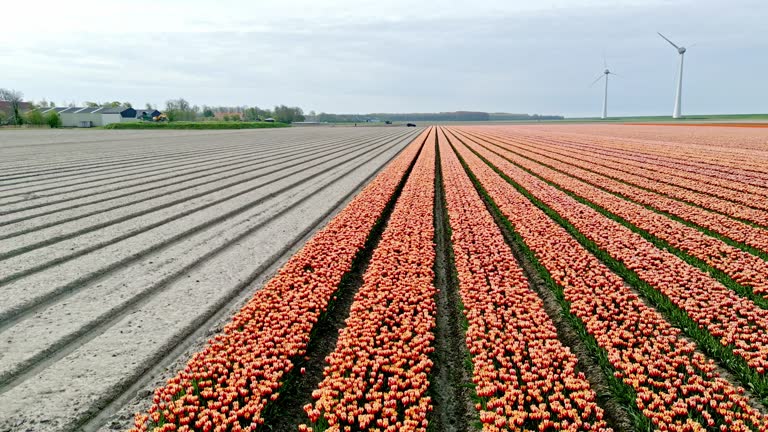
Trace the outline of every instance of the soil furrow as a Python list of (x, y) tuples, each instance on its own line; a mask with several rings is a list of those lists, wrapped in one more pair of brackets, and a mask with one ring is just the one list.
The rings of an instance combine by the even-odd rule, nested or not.
[[(39, 232), (28, 234), (31, 239), (26, 245), (17, 238), (12, 246), (16, 249), (3, 251), (0, 255), (0, 261), (14, 259), (20, 264), (6, 263), (9, 272), (0, 278), (0, 286), (9, 281), (48, 267), (54, 263), (58, 263), (147, 231), (157, 226), (171, 222), (189, 214), (205, 209), (243, 195), (289, 177), (323, 165), (330, 161), (311, 162), (339, 154), (347, 153), (344, 148), (335, 150), (318, 155), (311, 155), (312, 159), (293, 163), (207, 190), (175, 199), (170, 202), (125, 215), (118, 215), (112, 220), (107, 213), (100, 213), (99, 217), (108, 219), (102, 222), (96, 222), (90, 226), (77, 229), (73, 232), (58, 235)], [(38, 252), (39, 260), (28, 255), (20, 256), (71, 239), (122, 223), (146, 216), (150, 219), (136, 228), (134, 223), (121, 233), (108, 235), (100, 233), (98, 242), (89, 242), (87, 247), (72, 253), (73, 248), (67, 247), (65, 251), (56, 255), (47, 250)], [(240, 186), (244, 189), (214, 200), (206, 200), (206, 196)], [(283, 174), (271, 179), (249, 186), (252, 182), (274, 174)], [(375, 148), (384, 145), (379, 140), (374, 143), (365, 143)], [(203, 201), (203, 204), (196, 205), (197, 202), (192, 200)], [(164, 213), (172, 216), (163, 217)], [(163, 213), (155, 215), (159, 210)], [(35, 240), (41, 237), (45, 240)], [(295, 169), (285, 174), (290, 169)]]
[(18, 188), (4, 186), (12, 186), (23, 185), (19, 188), (27, 187), (27, 184), (32, 183), (36, 186), (62, 181), (61, 179), (76, 179), (87, 178), (105, 172), (117, 172), (130, 169), (137, 166), (145, 167), (195, 159), (202, 159), (209, 155), (218, 155), (231, 153), (236, 154), (244, 150), (253, 149), (252, 145), (226, 146), (215, 149), (203, 149), (195, 151), (177, 152), (170, 152), (160, 155), (131, 158), (109, 163), (92, 164), (92, 166), (85, 166), (69, 168), (53, 168), (46, 172), (37, 173), (21, 176), (1, 178), (3, 191), (10, 191)]
[[(61, 296), (70, 295), (95, 281), (124, 266), (134, 263), (142, 257), (151, 253), (156, 253), (179, 241), (205, 229), (211, 227), (237, 215), (300, 185), (304, 184), (326, 173), (331, 172), (341, 166), (360, 157), (354, 156), (339, 161), (312, 175), (306, 175), (298, 180), (282, 187), (255, 201), (250, 201), (245, 205), (237, 207), (232, 210), (200, 223), (173, 235), (163, 241), (152, 244), (148, 247), (128, 254), (124, 252), (122, 257), (110, 255), (114, 261), (107, 265), (82, 275), (78, 278), (62, 285), (54, 286), (43, 284), (44, 291), (37, 295), (27, 296), (27, 300), (15, 299), (15, 305), (6, 304), (0, 314), (0, 332), (24, 317), (34, 313), (42, 307), (58, 300)], [(370, 160), (400, 143), (396, 140), (375, 153), (364, 153), (369, 157), (363, 160)], [(26, 291), (29, 285), (21, 279), (18, 283), (19, 288)], [(285, 179), (291, 175), (280, 176)], [(88, 255), (83, 258), (88, 260)]]
[[(89, 174), (107, 171), (112, 171), (116, 168), (121, 169), (136, 166), (143, 166), (166, 163), (175, 161), (201, 158), (207, 155), (220, 155), (230, 153), (234, 154), (254, 148), (254, 144), (268, 144), (256, 142), (225, 145), (215, 148), (205, 148), (194, 150), (185, 149), (181, 151), (172, 150), (159, 154), (126, 158), (107, 163), (99, 162), (67, 167), (57, 167), (35, 172), (24, 172), (12, 177), (0, 176), (0, 180), (5, 185), (16, 185), (34, 182), (39, 182), (54, 179), (77, 177), (83, 174)], [(25, 179), (21, 181), (11, 181)]]
[[(79, 200), (86, 200), (90, 198), (144, 185), (160, 183), (165, 185), (178, 183), (202, 177), (212, 174), (196, 175), (211, 171), (215, 174), (224, 168), (232, 167), (254, 161), (270, 162), (292, 154), (299, 150), (312, 150), (336, 144), (342, 144), (355, 141), (353, 139), (305, 143), (301, 143), (294, 146), (283, 147), (278, 151), (263, 152), (259, 156), (242, 159), (242, 155), (237, 156), (237, 161), (221, 164), (221, 160), (207, 161), (180, 171), (174, 171), (174, 175), (167, 175), (163, 173), (147, 177), (141, 177), (137, 180), (132, 180), (109, 182), (104, 185), (83, 187), (65, 191), (55, 194), (38, 196), (35, 200), (27, 204), (26, 200), (16, 202), (19, 206), (5, 205), (0, 215), (11, 214), (27, 211), (37, 208), (63, 203), (69, 203)], [(91, 203), (91, 201), (87, 201), (66, 208), (74, 208)], [(98, 189), (121, 183), (130, 183), (102, 190)], [(89, 193), (77, 195), (73, 194), (85, 190)], [(192, 176), (188, 179), (178, 180), (186, 176)], [(161, 183), (171, 179), (172, 183)], [(141, 190), (152, 190), (155, 186)], [(42, 214), (54, 213), (52, 211), (47, 211)], [(11, 220), (6, 223), (16, 222)], [(204, 168), (209, 165), (213, 167)], [(112, 199), (110, 197), (102, 200)], [(119, 196), (131, 195), (123, 194)]]
[[(36, 430), (71, 430), (82, 426), (94, 430), (110, 420), (111, 416), (136, 394), (137, 385), (163, 381), (162, 377), (144, 375), (150, 371), (158, 371), (166, 376), (185, 361), (166, 354), (172, 350), (178, 354), (189, 343), (204, 344), (205, 332), (199, 331), (201, 325), (211, 321), (214, 313), (227, 305), (243, 301), (248, 294), (248, 283), (253, 275), (252, 266), (235, 267), (242, 276), (231, 274), (224, 269), (214, 272), (227, 280), (219, 280), (208, 277), (194, 288), (198, 294), (191, 298), (187, 292), (190, 278), (182, 278), (172, 283), (173, 287), (165, 290), (141, 308), (122, 317), (118, 323), (91, 335), (62, 358), (37, 373), (28, 375), (22, 383), (0, 396), (0, 406), (5, 405), (4, 412), (15, 414), (6, 416), (6, 420), (31, 426)], [(250, 255), (241, 250), (245, 242), (258, 249), (264, 240), (277, 246), (282, 243), (273, 240), (279, 232), (301, 236), (314, 228), (306, 223), (318, 225), (302, 216), (313, 209), (327, 209), (320, 218), (326, 218), (371, 178), (402, 147), (397, 147), (374, 160), (348, 174), (339, 177), (322, 192), (310, 195), (294, 210), (285, 215), (271, 220), (268, 226), (259, 231), (258, 238), (250, 238), (235, 243), (212, 261), (193, 269), (188, 276), (193, 278), (211, 274), (214, 269), (233, 265), (232, 260), (242, 261), (250, 259)], [(49, 414), (42, 424), (39, 418), (19, 417), (18, 408), (26, 406), (30, 397), (42, 402), (40, 409)], [(183, 323), (149, 334), (138, 323), (174, 321), (183, 317)], [(100, 364), (104, 366), (84, 375), (76, 372), (86, 364)], [(132, 413), (138, 409), (129, 407), (121, 412), (122, 426), (126, 426)], [(62, 388), (63, 393), (57, 398), (40, 397), (53, 388)], [(166, 365), (173, 361), (178, 361), (171, 371), (157, 365)], [(61, 387), (62, 382), (78, 381), (80, 385)], [(200, 295), (217, 296), (200, 304)], [(338, 196), (341, 190), (345, 191), (341, 200), (333, 201), (328, 198)], [(136, 338), (140, 338), (146, 343), (136, 344)], [(121, 370), (121, 374), (114, 374), (110, 370)], [(132, 357), (131, 365), (124, 363)], [(194, 319), (188, 316), (194, 310)], [(140, 404), (146, 400), (135, 400)]]
[[(246, 133), (236, 137), (238, 142), (232, 142), (232, 134), (219, 133), (205, 133), (199, 132), (194, 135), (226, 139), (231, 141), (214, 150), (210, 150), (211, 141), (191, 143), (187, 141), (172, 143), (163, 143), (163, 151), (144, 150), (140, 151), (141, 156), (136, 156), (136, 147), (120, 156), (110, 155), (93, 158), (90, 151), (86, 155), (90, 157), (83, 159), (69, 159), (65, 161), (53, 162), (48, 162), (36, 167), (31, 166), (19, 167), (19, 161), (13, 163), (14, 167), (3, 170), (4, 174), (0, 176), (0, 180), (6, 180), (5, 176), (15, 173), (62, 172), (72, 168), (96, 166), (96, 167), (122, 163), (137, 160), (151, 160), (165, 155), (186, 154), (209, 151), (215, 152), (219, 150), (226, 151), (231, 149), (244, 148), (258, 144), (273, 145), (272, 139), (277, 138), (291, 140), (296, 138), (293, 134), (282, 131), (278, 134), (270, 134), (266, 131), (262, 131), (260, 135), (256, 136)], [(118, 143), (124, 140), (109, 139), (106, 144)], [(134, 146), (138, 143), (134, 139), (127, 142)], [(50, 157), (49, 153), (43, 153), (44, 158)], [(185, 136), (177, 137), (168, 138), (186, 138)], [(314, 138), (325, 138), (319, 135)], [(50, 169), (41, 167), (50, 166)], [(154, 148), (157, 145), (151, 144)], [(36, 168), (42, 168), (36, 171)]]
[[(268, 173), (246, 176), (252, 172), (281, 165), (289, 161), (298, 161), (304, 158), (318, 158), (330, 154), (328, 149), (324, 147), (319, 150), (309, 153), (303, 153), (301, 159), (289, 155), (261, 160), (258, 164), (236, 169), (226, 169), (227, 175), (220, 175), (208, 180), (166, 191), (161, 189), (167, 186), (147, 188), (155, 195), (109, 207), (100, 206), (95, 210), (89, 213), (68, 217), (58, 214), (52, 222), (31, 227), (1, 236), (0, 239), (15, 237), (25, 234), (34, 233), (33, 236), (42, 237), (52, 244), (56, 235), (61, 235), (62, 227), (57, 228), (53, 233), (47, 234), (36, 232), (43, 229), (82, 219), (94, 215), (102, 219), (106, 217), (110, 211), (138, 204), (149, 204), (149, 201), (167, 198), (174, 198), (181, 192), (223, 182), (228, 179), (242, 177), (239, 181), (230, 182), (218, 187), (192, 195), (193, 198), (216, 192), (238, 184), (245, 181), (250, 181)], [(172, 200), (138, 212), (133, 208), (127, 208), (128, 211), (133, 210), (134, 212), (123, 217), (135, 217), (165, 208), (180, 203), (187, 199), (186, 197)], [(349, 151), (369, 143), (368, 140), (344, 145), (328, 146), (334, 152)], [(76, 208), (93, 205), (93, 202), (77, 206)], [(97, 200), (97, 203), (106, 201), (114, 198), (102, 200)], [(127, 219), (114, 219), (116, 223)], [(185, 182), (190, 180), (183, 180), (170, 184)], [(0, 232), (6, 230), (0, 227)], [(16, 244), (23, 242), (17, 240)]]
[[(107, 180), (112, 180), (112, 181), (98, 185), (101, 186), (124, 182), (126, 178), (143, 178), (149, 173), (158, 172), (162, 173), (167, 172), (168, 169), (189, 166), (195, 167), (201, 165), (205, 165), (209, 163), (210, 158), (202, 158), (203, 163), (194, 160), (189, 162), (168, 165), (162, 164), (158, 167), (143, 170), (127, 169), (128, 174), (106, 175), (96, 174), (82, 178), (99, 177), (95, 179), (82, 181), (78, 178), (73, 182), (62, 184), (55, 182), (56, 186), (42, 188), (38, 189), (38, 185), (15, 188), (16, 192), (9, 194), (0, 195), (0, 200), (20, 196), (24, 198), (13, 201), (8, 201), (4, 204), (10, 204), (24, 202), (31, 196), (56, 196), (58, 193), (43, 195), (39, 193), (82, 185), (90, 185), (86, 188), (92, 188), (94, 183), (103, 182)], [(249, 154), (255, 154), (259, 152), (259, 148), (246, 153)], [(124, 170), (111, 170), (107, 174), (123, 171)], [(268, 145), (273, 146), (280, 143), (269, 143)], [(83, 190), (87, 187), (82, 187), (74, 190)], [(237, 153), (231, 157), (239, 157)], [(71, 189), (66, 192), (72, 192)]]

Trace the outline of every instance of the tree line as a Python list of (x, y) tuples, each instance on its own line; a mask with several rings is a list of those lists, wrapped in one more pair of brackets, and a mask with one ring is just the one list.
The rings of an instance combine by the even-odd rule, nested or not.
[[(244, 105), (235, 107), (227, 106), (200, 106), (192, 104), (184, 98), (167, 100), (164, 111), (169, 121), (190, 121), (211, 120), (215, 118), (217, 113), (228, 113), (220, 119), (227, 121), (243, 121), (252, 122), (273, 119), (277, 122), (287, 123), (300, 122), (306, 119), (302, 108), (283, 105), (276, 106), (272, 109)], [(17, 125), (29, 124), (34, 125), (43, 125), (47, 124), (53, 127), (58, 127), (62, 124), (58, 113), (51, 111), (44, 115), (40, 112), (45, 108), (56, 107), (54, 102), (43, 99), (39, 102), (23, 102), (23, 92), (0, 88), (0, 102), (5, 102), (7, 110), (0, 109), (0, 125), (6, 124)], [(83, 106), (88, 107), (117, 108), (121, 107), (132, 108), (132, 103), (125, 101), (109, 101), (103, 102), (85, 101)], [(151, 110), (158, 109), (153, 105), (147, 102), (144, 109)], [(63, 106), (74, 107), (76, 103), (72, 102)]]
[[(486, 121), (527, 120), (531, 121), (563, 119), (563, 116), (551, 115), (504, 113), (496, 112), (492, 113), (477, 111), (463, 111), (428, 113), (380, 113), (358, 114), (334, 114), (322, 112), (318, 114), (311, 110), (306, 116), (301, 107), (280, 105), (271, 109), (245, 105), (233, 106), (221, 106), (195, 105), (183, 98), (166, 100), (164, 113), (170, 121), (198, 121), (213, 120), (257, 122), (272, 119), (277, 122), (287, 123), (300, 122), (307, 120), (332, 123), (341, 122), (365, 122), (373, 120), (402, 122), (407, 121), (439, 122), (444, 121)], [(7, 111), (0, 110), (0, 124), (14, 124), (49, 125), (53, 127), (62, 124), (59, 115), (53, 111), (42, 115), (38, 108), (54, 107), (55, 104), (44, 99), (37, 103), (22, 101), (23, 94), (15, 90), (0, 88), (0, 100), (10, 107)], [(130, 102), (112, 101), (102, 102), (86, 101), (84, 106), (109, 108), (132, 107)], [(144, 109), (153, 110), (157, 108), (148, 102)], [(76, 106), (73, 102), (67, 106)]]
[(256, 106), (238, 106), (234, 107), (220, 106), (192, 105), (184, 98), (167, 100), (164, 112), (170, 121), (185, 121), (208, 120), (216, 118), (216, 113), (226, 113), (221, 119), (227, 121), (245, 121), (249, 122), (258, 121), (263, 121), (270, 118), (277, 122), (287, 123), (300, 122), (305, 120), (305, 115), (301, 107), (291, 107), (284, 105), (279, 105), (270, 110)]
[(453, 112), (425, 113), (379, 113), (357, 114), (333, 114), (322, 112), (316, 116), (315, 121), (324, 122), (365, 122), (373, 120), (386, 121), (423, 121), (430, 122), (453, 121), (480, 121), (523, 120), (542, 120), (563, 119), (563, 116), (552, 115), (500, 113), (494, 113), (471, 111), (457, 111)]
[[(23, 102), (23, 92), (10, 89), (0, 88), (0, 102), (5, 102), (8, 107), (8, 111), (0, 110), (0, 125), (6, 124), (15, 125), (22, 125), (26, 124), (38, 126), (61, 127), (61, 118), (57, 112), (52, 111), (43, 115), (36, 104)], [(48, 107), (48, 102), (40, 107)]]

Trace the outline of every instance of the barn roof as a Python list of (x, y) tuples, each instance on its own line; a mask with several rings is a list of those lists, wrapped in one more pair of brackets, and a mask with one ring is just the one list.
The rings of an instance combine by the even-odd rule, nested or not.
[(80, 110), (78, 113), (81, 114), (92, 113), (103, 110), (102, 109), (102, 107), (91, 107)]
[(128, 110), (129, 110), (133, 109), (129, 107), (116, 107), (114, 108), (106, 108), (99, 112), (106, 114), (120, 114)]

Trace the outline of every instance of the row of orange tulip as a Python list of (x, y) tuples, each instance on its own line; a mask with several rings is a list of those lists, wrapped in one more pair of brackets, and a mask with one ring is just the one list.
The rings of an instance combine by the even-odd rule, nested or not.
[(315, 402), (304, 407), (309, 419), (308, 424), (300, 425), (300, 432), (327, 426), (330, 431), (376, 429), (389, 431), (412, 430), (425, 431), (428, 423), (427, 417), (433, 406), (427, 392), (429, 384), (428, 375), (431, 370), (436, 309), (433, 265), (435, 257), (433, 224), (435, 167), (435, 133), (433, 129), (404, 187), (363, 277), (363, 284), (355, 296), (346, 325), (340, 332), (335, 350), (327, 357), (323, 380), (312, 394)]
[(691, 175), (674, 168), (669, 168), (651, 163), (630, 153), (621, 157), (598, 150), (594, 151), (568, 145), (566, 140), (561, 139), (523, 138), (522, 143), (529, 143), (538, 149), (545, 150), (553, 155), (564, 156), (581, 163), (586, 163), (636, 178), (642, 178), (663, 184), (690, 190), (700, 194), (712, 196), (723, 200), (763, 210), (768, 210), (768, 189), (739, 182), (732, 182), (710, 176), (699, 176)]
[[(768, 227), (768, 211), (764, 208), (753, 208), (748, 205), (737, 203), (706, 194), (692, 189), (696, 188), (695, 182), (681, 179), (678, 183), (684, 183), (684, 187), (666, 183), (609, 167), (598, 164), (591, 160), (577, 159), (567, 152), (563, 152), (561, 148), (543, 148), (538, 145), (529, 146), (524, 144), (527, 149), (535, 153), (544, 154), (553, 158), (565, 158), (570, 165), (589, 170), (600, 175), (620, 181), (643, 189), (650, 190), (682, 202), (690, 203), (731, 217), (749, 221)], [(768, 207), (765, 202), (754, 201), (751, 206)]]
[(502, 147), (523, 156), (548, 165), (571, 176), (646, 206), (671, 214), (741, 243), (768, 252), (768, 230), (752, 226), (723, 215), (684, 203), (660, 194), (629, 185), (569, 164), (565, 157), (553, 158), (541, 152), (534, 153), (528, 149), (513, 146), (508, 140), (499, 140)]
[(281, 268), (279, 272), (234, 316), (221, 333), (210, 339), (204, 349), (193, 356), (184, 369), (155, 391), (152, 405), (147, 414), (136, 414), (134, 431), (253, 431), (263, 422), (262, 413), (269, 402), (277, 399), (284, 376), (293, 369), (293, 360), (305, 354), (311, 331), (333, 297), (344, 274), (350, 270), (355, 256), (363, 247), (369, 234), (380, 217), (421, 147), (425, 138), (424, 133), (412, 143), (354, 199)]
[(543, 302), (533, 290), (494, 221), (443, 134), (439, 131), (439, 145), (447, 207), (460, 294), (468, 324), (466, 343), (473, 362), (473, 382), (481, 402), (477, 404), (484, 430), (562, 430), (610, 430), (603, 419), (603, 411), (596, 403), (596, 395), (581, 372), (576, 372), (577, 360), (575, 355), (559, 341), (555, 326), (544, 310)]
[(741, 297), (702, 271), (688, 264), (670, 252), (659, 249), (636, 233), (554, 188), (482, 146), (472, 143), (472, 147), (499, 169), (575, 226), (580, 232), (615, 259), (623, 263), (643, 280), (670, 299), (677, 306), (684, 311), (702, 328), (706, 329), (724, 345), (730, 347), (761, 375), (768, 369), (768, 314), (751, 300)]
[(625, 284), (623, 280), (582, 247), (569, 233), (521, 194), (460, 142), (454, 139), (459, 153), (539, 262), (562, 289), (571, 313), (581, 320), (600, 348), (604, 349), (617, 378), (636, 392), (635, 406), (660, 430), (700, 430), (711, 427), (719, 427), (729, 430), (765, 430), (768, 426), (768, 419), (750, 405), (742, 390), (717, 375), (715, 363), (697, 352), (694, 344), (682, 338), (679, 330), (673, 327), (657, 312), (643, 303)]
[(724, 272), (738, 283), (751, 288), (757, 294), (768, 297), (768, 262), (743, 250), (730, 245), (716, 238), (708, 236), (700, 231), (636, 204), (622, 199), (585, 182), (563, 174), (509, 151), (496, 147), (490, 148), (517, 164), (549, 181), (586, 199), (691, 255)]
[[(549, 145), (572, 154), (583, 156), (588, 160), (619, 162), (618, 168), (624, 170), (633, 170), (639, 167), (641, 175), (673, 183), (681, 178), (738, 192), (744, 192), (768, 198), (768, 188), (765, 183), (768, 177), (759, 172), (741, 170), (737, 168), (747, 168), (742, 152), (731, 155), (721, 153), (708, 158), (700, 146), (670, 145), (670, 149), (683, 148), (696, 152), (695, 161), (681, 160), (682, 154), (670, 154), (666, 157), (644, 153), (639, 149), (648, 151), (647, 147), (633, 150), (610, 146), (617, 144), (617, 140), (599, 136), (577, 136), (561, 134), (550, 134), (533, 133), (529, 134), (514, 134), (526, 142), (534, 142), (543, 147)], [(764, 170), (768, 167), (768, 161), (762, 164), (757, 164), (753, 167)], [(495, 136), (510, 136), (503, 131), (493, 131)], [(737, 169), (727, 166), (735, 163)], [(709, 191), (705, 188), (700, 188), (704, 193)]]
[[(706, 177), (728, 180), (757, 187), (764, 190), (768, 177), (768, 159), (761, 150), (745, 148), (746, 141), (740, 140), (736, 142), (735, 148), (726, 148), (724, 138), (719, 136), (711, 129), (706, 130), (712, 134), (704, 134), (693, 140), (691, 136), (682, 135), (679, 142), (638, 140), (609, 136), (598, 135), (596, 129), (587, 134), (564, 134), (561, 130), (545, 132), (529, 130), (524, 136), (532, 138), (545, 138), (551, 143), (555, 143), (570, 147), (576, 145), (580, 148), (610, 153), (622, 158), (629, 156), (640, 157), (656, 165), (662, 165), (679, 172), (696, 173)], [(703, 143), (709, 138), (715, 138), (718, 142), (717, 147), (710, 147)], [(735, 130), (731, 129), (728, 133), (733, 134)], [(612, 132), (622, 132), (616, 129)], [(505, 130), (499, 132), (505, 135)]]

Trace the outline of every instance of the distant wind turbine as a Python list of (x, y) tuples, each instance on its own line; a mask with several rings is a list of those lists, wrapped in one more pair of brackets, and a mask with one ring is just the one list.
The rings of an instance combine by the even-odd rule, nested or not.
[(604, 92), (603, 109), (601, 118), (606, 120), (607, 116), (608, 90), (608, 81), (609, 75), (617, 75), (609, 70), (605, 58), (604, 59), (604, 71), (594, 80), (590, 86), (594, 85), (596, 83), (601, 79), (605, 78), (604, 88)]
[(679, 46), (674, 43), (669, 39), (659, 32), (657, 32), (660, 36), (675, 48), (679, 54), (680, 58), (679, 71), (677, 82), (677, 87), (675, 100), (674, 109), (672, 116), (674, 118), (681, 118), (681, 101), (682, 85), (683, 73), (684, 55), (686, 51), (686, 47)]

